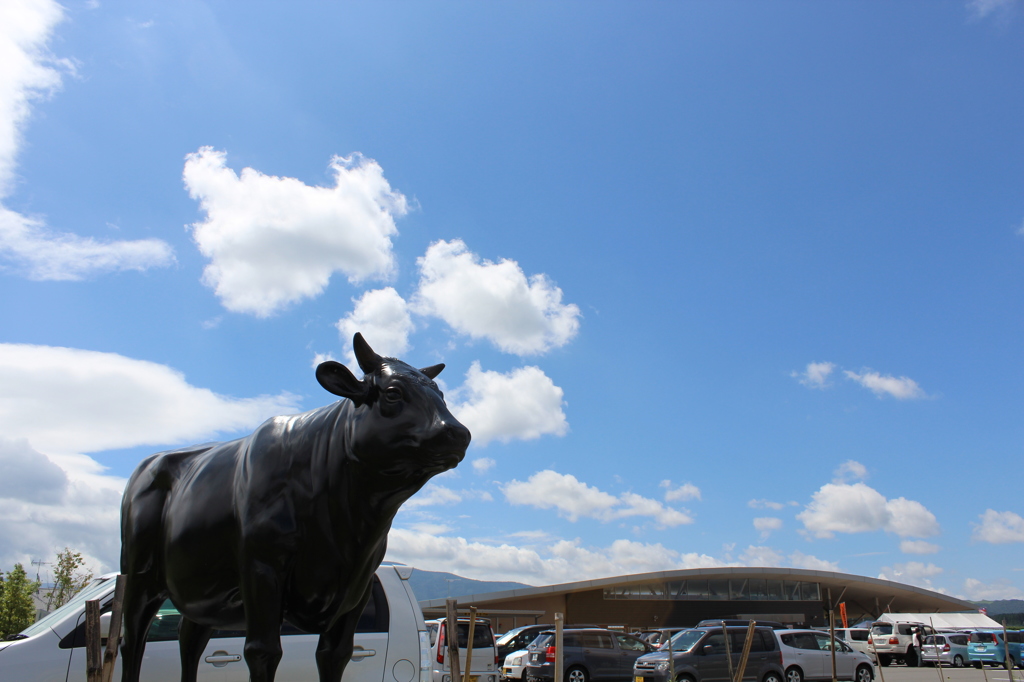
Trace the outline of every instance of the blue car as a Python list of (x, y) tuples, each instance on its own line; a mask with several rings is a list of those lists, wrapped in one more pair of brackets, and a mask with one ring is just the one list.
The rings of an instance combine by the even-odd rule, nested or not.
[(1005, 643), (1003, 630), (980, 630), (970, 633), (968, 645), (968, 658), (975, 668), (981, 669), (984, 664), (1005, 666), (1008, 654), (1010, 667), (1021, 667), (1021, 633), (1017, 631), (1007, 631)]

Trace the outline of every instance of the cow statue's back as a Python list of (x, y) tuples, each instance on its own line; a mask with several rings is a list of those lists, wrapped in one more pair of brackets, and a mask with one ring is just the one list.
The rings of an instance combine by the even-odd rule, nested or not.
[(246, 629), (244, 655), (252, 682), (272, 682), (281, 655), (280, 630), (284, 618), (306, 631), (321, 634), (315, 655), (321, 682), (338, 682), (351, 656), (355, 626), (369, 596), (373, 576), (384, 556), (388, 531), (399, 506), (435, 475), (458, 465), (470, 441), (470, 432), (450, 414), (434, 379), (445, 365), (417, 369), (396, 359), (379, 357), (357, 333), (353, 348), (365, 378), (358, 380), (344, 365), (328, 360), (317, 367), (316, 378), (326, 390), (347, 399), (303, 414), (269, 419), (246, 438), (156, 454), (142, 462), (129, 480), (122, 503), (122, 573), (127, 576), (124, 604), (123, 682), (138, 682), (148, 626), (164, 600), (169, 597), (182, 615), (179, 633), (183, 682), (194, 682), (200, 657), (214, 629)]

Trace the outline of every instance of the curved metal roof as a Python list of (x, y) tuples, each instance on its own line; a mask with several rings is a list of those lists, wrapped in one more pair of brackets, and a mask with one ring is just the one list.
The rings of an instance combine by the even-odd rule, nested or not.
[[(507, 602), (516, 599), (587, 591), (622, 585), (697, 578), (756, 578), (813, 581), (822, 586), (822, 600), (825, 601), (825, 589), (833, 589), (832, 602), (856, 599), (862, 601), (878, 599), (881, 611), (929, 612), (975, 611), (977, 607), (971, 602), (922, 588), (886, 580), (836, 572), (805, 569), (770, 567), (718, 567), (712, 568), (683, 569), (630, 575), (470, 595), (457, 595), (460, 602), (484, 605), (490, 602)], [(444, 607), (446, 599), (421, 600), (423, 609)]]

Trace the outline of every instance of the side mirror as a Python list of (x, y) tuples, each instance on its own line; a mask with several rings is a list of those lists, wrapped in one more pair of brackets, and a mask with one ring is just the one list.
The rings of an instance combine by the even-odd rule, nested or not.
[(713, 645), (709, 644), (705, 644), (702, 649), (702, 653), (705, 655), (710, 655), (713, 651)]
[(100, 635), (102, 639), (108, 638), (110, 629), (111, 617), (111, 612), (106, 612), (101, 615), (100, 620)]

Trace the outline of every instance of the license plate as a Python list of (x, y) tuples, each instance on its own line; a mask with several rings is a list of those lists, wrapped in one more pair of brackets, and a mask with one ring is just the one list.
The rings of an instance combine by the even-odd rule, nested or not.
[(976, 646), (976, 649), (974, 649), (978, 652), (983, 652), (986, 650), (984, 646)]
[(641, 676), (636, 676), (635, 678), (635, 682), (644, 682), (644, 678)]

